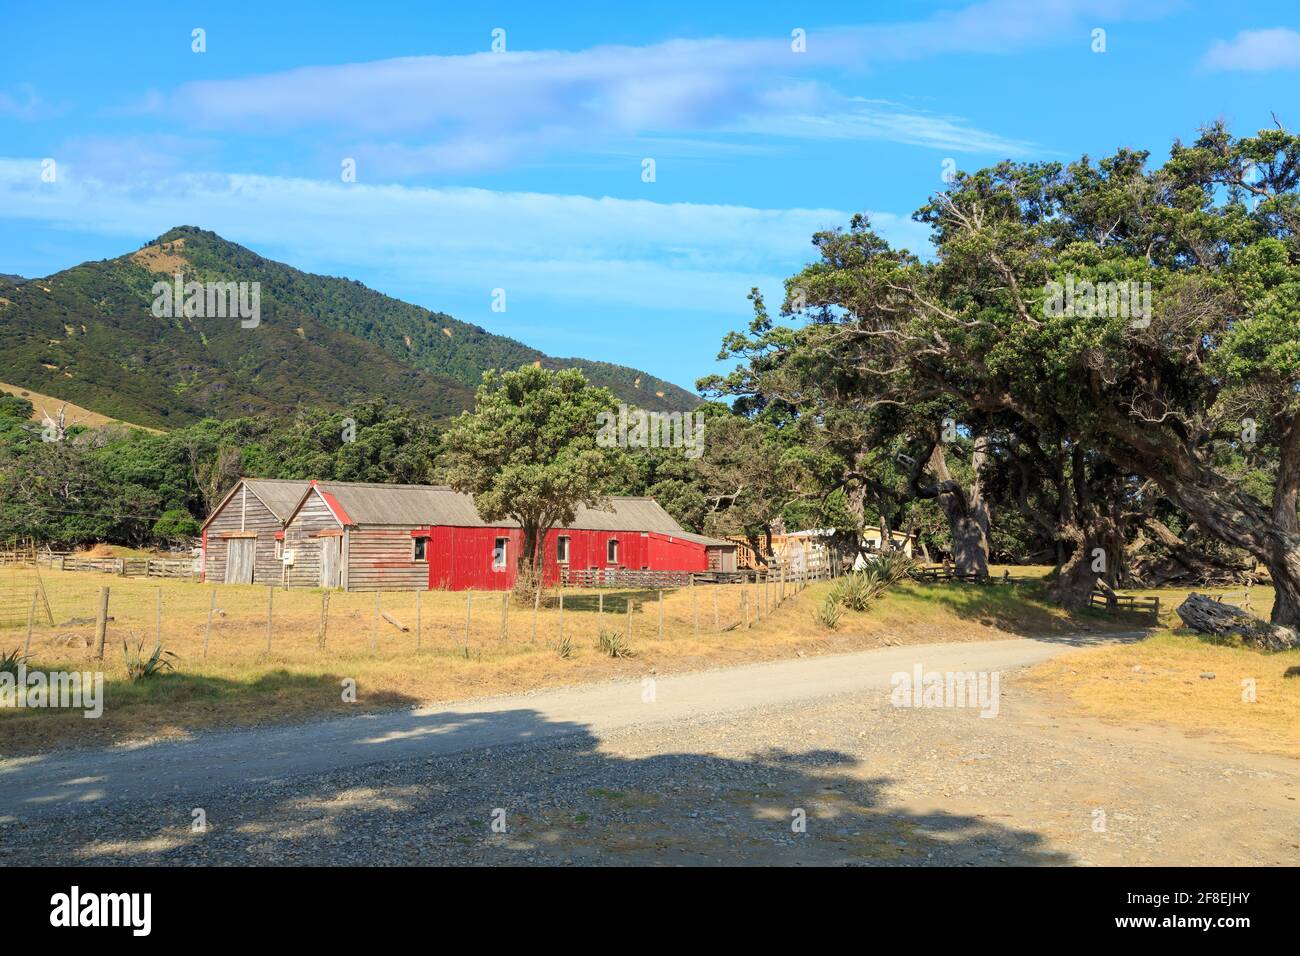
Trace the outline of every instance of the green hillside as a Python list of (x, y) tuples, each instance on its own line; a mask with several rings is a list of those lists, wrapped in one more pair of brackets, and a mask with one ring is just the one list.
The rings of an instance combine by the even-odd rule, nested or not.
[[(693, 394), (635, 369), (578, 359), (554, 359), (509, 338), (378, 293), (353, 280), (309, 274), (262, 257), (209, 231), (181, 226), (126, 257), (83, 264), (46, 278), (21, 281), (0, 275), (0, 379), (57, 396), (115, 418), (156, 427), (173, 427), (203, 418), (286, 414), (299, 407), (340, 408), (367, 398), (377, 398), (444, 418), (470, 406), (473, 389), (485, 369), (537, 363), (547, 367), (576, 367), (626, 400), (651, 409), (687, 409), (699, 402)], [(180, 270), (187, 280), (261, 283), (261, 323), (256, 329), (243, 329), (236, 318), (154, 318), (152, 285)]]

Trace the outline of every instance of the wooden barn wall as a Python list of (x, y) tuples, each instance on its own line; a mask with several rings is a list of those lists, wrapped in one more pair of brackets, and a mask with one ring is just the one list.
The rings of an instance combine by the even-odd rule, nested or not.
[[(573, 569), (616, 568), (688, 571), (705, 571), (708, 565), (704, 545), (655, 533), (594, 531), (557, 529), (548, 534), (544, 548), (544, 580), (549, 586), (559, 582), (560, 567), (557, 557), (557, 540), (560, 535), (568, 536), (570, 541), (568, 566)], [(427, 529), (430, 533), (428, 552), (429, 587), (433, 589), (464, 590), (503, 590), (513, 586), (516, 576), (516, 564), (523, 541), (522, 530), (502, 528), (457, 528), (440, 526)], [(508, 537), (507, 566), (503, 571), (491, 568), (494, 544), (497, 537)], [(618, 562), (607, 564), (607, 541), (612, 538), (619, 541)]]
[(289, 588), (320, 588), (320, 539), (313, 536), (324, 530), (341, 531), (340, 525), (319, 495), (313, 491), (290, 523), (285, 534), (285, 550), (293, 550), (295, 559), (288, 577)]
[(275, 534), (282, 529), (280, 521), (253, 493), (242, 487), (213, 517), (207, 527), (206, 548), (204, 559), (203, 580), (208, 583), (224, 583), (228, 548), (227, 541), (220, 536), (227, 532), (256, 531), (254, 583), (265, 584), (278, 584), (280, 580), (280, 564), (275, 555)]
[(422, 590), (429, 588), (429, 565), (427, 561), (413, 562), (412, 527), (369, 527), (350, 528), (347, 558), (349, 591), (400, 590)]
[(665, 570), (699, 572), (707, 570), (708, 563), (704, 545), (679, 538), (672, 538), (666, 535), (654, 534), (651, 538), (651, 568), (655, 570)]

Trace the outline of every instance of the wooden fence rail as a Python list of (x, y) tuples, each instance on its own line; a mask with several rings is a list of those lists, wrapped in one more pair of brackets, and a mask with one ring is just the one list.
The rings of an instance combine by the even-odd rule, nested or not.
[(195, 574), (196, 563), (193, 559), (111, 558), (84, 558), (72, 556), (55, 557), (53, 565), (55, 570), (97, 572), (132, 577), (165, 578), (189, 578)]

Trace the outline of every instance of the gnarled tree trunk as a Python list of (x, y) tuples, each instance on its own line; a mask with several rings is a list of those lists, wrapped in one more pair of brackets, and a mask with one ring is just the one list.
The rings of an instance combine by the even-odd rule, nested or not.
[(927, 462), (939, 481), (929, 486), (916, 486), (916, 497), (936, 499), (948, 521), (952, 538), (955, 569), (958, 573), (967, 574), (973, 573), (983, 577), (988, 576), (989, 536), (989, 510), (981, 489), (981, 471), (988, 459), (988, 440), (982, 436), (975, 440), (972, 464), (974, 475), (969, 490), (952, 478), (941, 445), (934, 444)]

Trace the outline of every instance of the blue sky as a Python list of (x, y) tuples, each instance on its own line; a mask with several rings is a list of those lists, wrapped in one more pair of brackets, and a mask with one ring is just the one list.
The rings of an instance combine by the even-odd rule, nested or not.
[[(961, 3), (691, 3), (616, 4), (252, 3), (189, 4), (174, 2), (11, 4), (2, 15), (5, 55), (0, 61), (0, 271), (35, 277), (130, 250), (177, 224), (197, 225), (308, 271), (342, 275), (546, 350), (633, 365), (686, 386), (713, 369), (722, 334), (748, 322), (751, 286), (778, 299), (782, 280), (811, 257), (810, 235), (864, 210), (891, 241), (924, 253), (927, 233), (909, 217), (940, 186), (945, 159), (970, 170), (1007, 158), (1063, 160), (1131, 145), (1163, 157), (1172, 141), (1219, 117), (1243, 134), (1280, 120), (1300, 127), (1300, 6), (1287, 3), (1044, 0)], [(497, 288), (506, 290), (506, 312), (490, 309)], [(55, 182), (41, 180), (45, 159), (56, 160)], [(204, 30), (206, 52), (193, 51), (193, 30)], [(341, 178), (345, 160), (355, 161), (355, 183)], [(504, 30), (505, 52), (492, 52), (496, 29)], [(1104, 30), (1104, 52), (1093, 52), (1095, 30)], [(654, 182), (643, 181), (646, 159), (654, 160)]]

